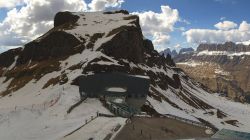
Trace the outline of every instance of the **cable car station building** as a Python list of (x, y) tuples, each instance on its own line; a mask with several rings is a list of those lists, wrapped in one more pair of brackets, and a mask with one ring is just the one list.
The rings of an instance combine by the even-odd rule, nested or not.
[(79, 79), (79, 89), (81, 98), (87, 97), (92, 98), (104, 98), (106, 102), (109, 109), (116, 114), (121, 116), (128, 117), (139, 112), (141, 107), (146, 101), (147, 96), (149, 91), (150, 80), (149, 77), (145, 76), (135, 75), (131, 75), (123, 73), (98, 73), (98, 74), (83, 76), (82, 75)]

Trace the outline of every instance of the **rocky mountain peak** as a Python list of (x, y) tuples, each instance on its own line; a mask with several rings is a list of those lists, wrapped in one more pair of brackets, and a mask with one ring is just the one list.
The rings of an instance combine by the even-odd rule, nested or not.
[(250, 47), (248, 45), (238, 44), (237, 44), (233, 42), (226, 42), (223, 44), (207, 44), (209, 43), (204, 44), (200, 44), (197, 49), (197, 52), (206, 51), (204, 50), (211, 51), (220, 51), (235, 52), (248, 52), (250, 51)]
[(191, 47), (187, 48), (181, 48), (179, 52), (179, 54), (191, 53), (194, 52), (194, 49)]
[(171, 52), (171, 49), (169, 48), (166, 49), (160, 52), (160, 54), (165, 56), (165, 58), (168, 54), (172, 56), (173, 57), (175, 57), (177, 54), (176, 50), (174, 48)]

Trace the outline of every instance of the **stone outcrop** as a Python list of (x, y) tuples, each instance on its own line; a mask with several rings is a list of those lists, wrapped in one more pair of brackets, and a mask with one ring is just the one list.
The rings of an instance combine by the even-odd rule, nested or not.
[(67, 12), (59, 12), (55, 15), (54, 22), (54, 27), (56, 27), (62, 25), (66, 23), (75, 23), (80, 17), (76, 15), (74, 15), (70, 12), (66, 11)]

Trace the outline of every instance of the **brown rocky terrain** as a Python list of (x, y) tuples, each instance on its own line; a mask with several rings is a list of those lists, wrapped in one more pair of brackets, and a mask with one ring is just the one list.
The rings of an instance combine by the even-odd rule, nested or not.
[[(249, 100), (250, 90), (250, 55), (248, 54), (250, 51), (250, 46), (240, 44), (236, 44), (231, 42), (227, 42), (224, 44), (201, 44), (197, 49), (197, 51), (190, 54), (180, 55), (175, 57), (175, 62), (176, 60), (178, 66), (181, 68), (189, 75), (194, 79), (195, 79), (209, 88), (214, 92), (224, 93), (227, 96), (238, 101), (244, 101), (245, 99)], [(216, 52), (220, 52), (222, 54), (216, 54)], [(208, 53), (209, 55), (203, 54)]]

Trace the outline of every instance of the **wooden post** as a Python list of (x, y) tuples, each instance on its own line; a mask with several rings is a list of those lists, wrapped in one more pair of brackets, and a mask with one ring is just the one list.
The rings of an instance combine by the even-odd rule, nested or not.
[(141, 130), (141, 136), (142, 134), (142, 128)]
[(133, 130), (135, 130), (135, 127), (133, 123)]

